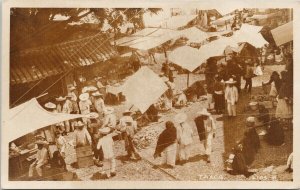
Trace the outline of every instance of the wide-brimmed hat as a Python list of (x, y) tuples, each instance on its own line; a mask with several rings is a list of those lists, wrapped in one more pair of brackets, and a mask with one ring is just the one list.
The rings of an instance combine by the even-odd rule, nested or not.
[(203, 108), (205, 109), (200, 110), (202, 111), (197, 112), (198, 115), (202, 115), (209, 116), (212, 114), (208, 112), (207, 109)]
[(246, 120), (246, 122), (251, 123), (255, 123), (255, 117), (250, 116), (250, 118), (249, 116)]
[(57, 98), (56, 97), (56, 101), (65, 101), (66, 99), (67, 98), (61, 96)]
[(79, 98), (81, 101), (87, 101), (89, 98), (89, 94), (88, 93), (84, 93), (80, 95)]
[(235, 79), (234, 81), (233, 78), (230, 78), (229, 80), (224, 83), (228, 84), (232, 84), (236, 83)]
[(94, 119), (98, 118), (99, 116), (99, 114), (95, 112), (91, 112), (90, 114), (89, 112), (89, 118)]
[(43, 145), (47, 145), (50, 144), (46, 141), (40, 140), (38, 140), (34, 143)]
[(92, 96), (96, 97), (104, 95), (102, 94), (98, 91), (97, 91), (93, 93), (92, 92)]
[(84, 126), (84, 123), (82, 121), (78, 121), (76, 125), (76, 127), (80, 127)]
[(74, 86), (70, 86), (69, 89), (71, 91), (76, 89), (76, 87)]
[(106, 115), (111, 114), (114, 112), (114, 108), (112, 107), (106, 107), (105, 109), (105, 113)]
[(56, 105), (54, 103), (50, 102), (49, 102), (44, 105), (44, 106), (49, 109), (55, 109), (56, 107)]
[(187, 114), (185, 113), (178, 113), (177, 116), (176, 114), (174, 118), (175, 122), (180, 123), (182, 123), (186, 121), (187, 119)]
[(93, 79), (97, 81), (101, 79), (102, 77), (97, 76)]
[(102, 128), (100, 128), (99, 131), (100, 133), (105, 135), (110, 133), (111, 129), (112, 128), (106, 127)]

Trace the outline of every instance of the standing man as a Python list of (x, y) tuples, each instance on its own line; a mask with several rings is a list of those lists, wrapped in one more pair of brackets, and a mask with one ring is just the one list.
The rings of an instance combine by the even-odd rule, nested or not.
[[(88, 93), (84, 93), (80, 95), (79, 98), (80, 99), (79, 106), (81, 114), (89, 114), (90, 112), (90, 107), (92, 104), (89, 98), (89, 94)], [(89, 125), (90, 121), (88, 118), (82, 118), (83, 121), (85, 125)]]
[(92, 139), (88, 131), (84, 126), (84, 123), (80, 121), (79, 121), (77, 125), (76, 126), (75, 137), (76, 147), (80, 147), (90, 145), (92, 145)]
[(244, 78), (246, 82), (245, 85), (244, 90), (249, 93), (251, 94), (252, 86), (252, 79), (254, 75), (254, 73), (251, 63), (251, 59), (247, 59), (246, 61), (246, 65)]
[(236, 86), (234, 86), (235, 82), (231, 77), (229, 80), (225, 82), (228, 85), (225, 90), (225, 99), (227, 104), (228, 116), (231, 117), (233, 116), (234, 118), (236, 115), (236, 105), (238, 101), (238, 91)]
[(46, 147), (44, 146), (48, 144), (46, 143), (48, 142), (39, 140), (36, 142), (38, 149), (38, 150), (36, 154), (36, 160), (30, 165), (29, 170), (29, 177), (32, 178), (33, 176), (34, 169), (36, 169), (37, 173), (39, 177), (42, 177), (42, 166), (48, 163), (48, 152)]
[[(67, 95), (65, 98), (66, 98), (66, 99), (63, 105), (62, 112), (64, 113), (71, 114), (73, 110), (73, 103), (71, 101), (72, 96)], [(70, 123), (68, 120), (64, 122), (66, 129), (66, 133), (68, 133), (73, 130), (71, 128), (70, 126)]]
[(105, 106), (103, 98), (102, 100), (102, 95), (99, 91), (95, 91), (97, 92), (92, 93), (92, 95), (95, 99), (94, 100), (94, 105), (95, 109), (98, 113), (99, 115), (99, 119), (102, 119), (105, 111)]
[(107, 127), (111, 128), (112, 131), (114, 131), (116, 127), (117, 122), (116, 115), (114, 113), (114, 108), (111, 107), (107, 107), (104, 114), (105, 114), (104, 121), (102, 127)]
[(200, 141), (200, 142), (204, 141), (204, 146), (205, 150), (206, 158), (207, 163), (210, 163), (211, 159), (210, 157), (212, 150), (212, 141), (215, 136), (216, 128), (215, 120), (213, 118), (209, 112), (204, 108), (203, 110), (197, 113), (198, 115), (194, 120), (196, 125)]

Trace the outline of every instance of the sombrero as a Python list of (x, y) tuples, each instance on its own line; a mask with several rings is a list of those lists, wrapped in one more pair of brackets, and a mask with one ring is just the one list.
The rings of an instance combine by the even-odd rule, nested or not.
[(82, 121), (78, 121), (76, 127), (80, 127), (85, 125), (84, 124)]
[(101, 79), (103, 77), (95, 77), (94, 79), (97, 81)]
[(234, 78), (230, 78), (229, 80), (224, 83), (229, 84), (233, 84), (237, 82), (232, 79)]
[(92, 96), (96, 97), (99, 96), (104, 95), (102, 94), (98, 91), (97, 91), (93, 93), (92, 92)]
[(251, 116), (247, 118), (246, 121), (246, 122), (251, 123), (255, 123), (255, 118)]
[(109, 127), (103, 127), (105, 128), (100, 128), (99, 131), (101, 134), (109, 134), (111, 130)]
[(186, 121), (187, 119), (187, 114), (185, 113), (178, 113), (177, 116), (176, 114), (174, 118), (175, 122), (180, 123), (182, 123)]
[(95, 112), (91, 112), (90, 114), (89, 112), (89, 118), (94, 119), (98, 118), (99, 116), (99, 114)]
[(56, 97), (56, 101), (65, 101), (66, 99), (67, 98), (61, 96), (57, 98)]
[(89, 94), (88, 93), (84, 93), (80, 95), (79, 98), (81, 101), (87, 101), (89, 98)]
[(55, 109), (56, 107), (56, 105), (54, 103), (50, 102), (49, 102), (44, 105), (44, 106), (49, 109)]
[(88, 89), (88, 91), (93, 92), (97, 91), (99, 89), (97, 87), (93, 86), (89, 86)]
[(202, 111), (197, 112), (198, 115), (203, 115), (210, 116), (211, 114), (206, 110), (208, 109), (203, 108), (205, 109), (200, 110)]
[(106, 107), (105, 112), (106, 115), (111, 114), (114, 112), (114, 108), (110, 107)]

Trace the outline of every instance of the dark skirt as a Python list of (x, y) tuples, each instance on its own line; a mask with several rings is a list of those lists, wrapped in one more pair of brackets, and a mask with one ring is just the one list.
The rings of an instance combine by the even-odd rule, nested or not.
[(224, 94), (218, 94), (214, 93), (213, 96), (215, 103), (215, 109), (221, 111), (219, 110), (223, 110), (225, 107), (225, 99)]

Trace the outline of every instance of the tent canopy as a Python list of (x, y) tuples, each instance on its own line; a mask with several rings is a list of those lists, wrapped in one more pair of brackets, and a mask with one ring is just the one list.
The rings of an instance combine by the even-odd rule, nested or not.
[(176, 49), (169, 54), (169, 60), (175, 64), (179, 65), (180, 66), (185, 69), (190, 70), (188, 71), (192, 72), (203, 63), (206, 59), (207, 58), (203, 55), (201, 55), (199, 50), (195, 48), (193, 48), (189, 46), (184, 46)]
[(216, 20), (211, 22), (212, 24), (217, 25), (224, 25), (230, 21), (232, 21), (233, 20), (235, 16), (233, 15), (227, 15), (229, 16), (222, 17)]
[(293, 23), (292, 21), (288, 23), (287, 23), (276, 28), (272, 30), (271, 31), (272, 34), (275, 42), (277, 46), (279, 46), (288, 42), (293, 41)]
[(159, 76), (146, 66), (144, 66), (126, 80), (123, 86), (123, 93), (126, 97), (126, 101), (136, 107), (143, 113), (154, 103), (158, 100), (161, 95), (168, 89), (167, 85), (164, 82)]
[(203, 41), (209, 37), (207, 33), (202, 31), (199, 29), (195, 27), (192, 27), (181, 31), (181, 35), (189, 39), (189, 42), (199, 43)]
[(116, 43), (119, 46), (127, 46), (136, 49), (144, 50), (148, 50), (156, 47), (170, 40), (180, 37), (180, 32), (176, 30), (167, 29), (159, 28), (146, 28), (142, 30), (131, 35), (117, 40)]
[(34, 98), (14, 108), (9, 111), (9, 119), (5, 122), (4, 127), (6, 127), (6, 131), (10, 134), (11, 141), (12, 141), (35, 130), (67, 120), (83, 117), (88, 117), (87, 115), (75, 114), (53, 113), (46, 110), (39, 104), (35, 98)]

